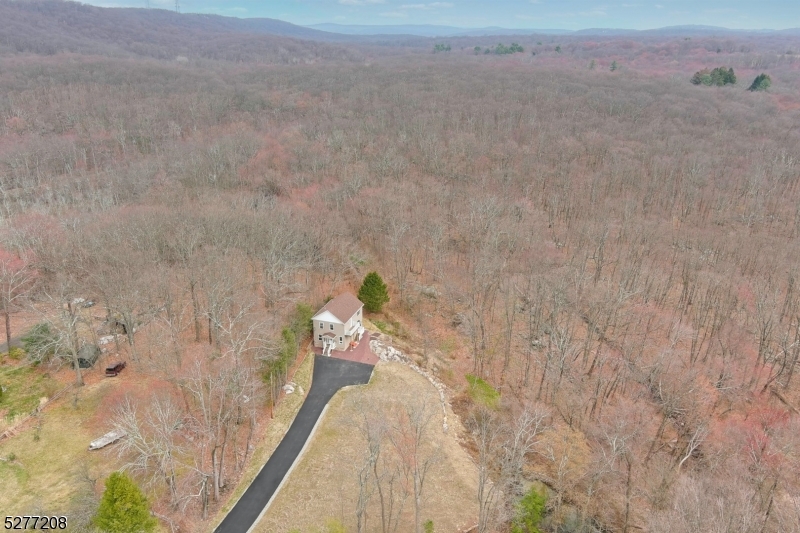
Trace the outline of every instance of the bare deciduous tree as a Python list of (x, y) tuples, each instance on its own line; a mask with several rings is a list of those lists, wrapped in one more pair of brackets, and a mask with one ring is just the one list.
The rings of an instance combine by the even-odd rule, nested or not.
[(11, 346), (12, 337), (10, 315), (19, 302), (32, 287), (35, 278), (35, 274), (31, 266), (24, 256), (17, 258), (10, 258), (0, 259), (0, 310), (4, 315), (6, 342), (9, 350)]

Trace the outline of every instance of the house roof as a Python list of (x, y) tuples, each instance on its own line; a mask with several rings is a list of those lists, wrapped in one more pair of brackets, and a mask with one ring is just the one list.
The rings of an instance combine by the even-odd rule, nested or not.
[(327, 310), (343, 323), (347, 322), (364, 304), (350, 293), (344, 293), (337, 296), (331, 300), (316, 313), (315, 318)]
[(336, 335), (333, 333), (329, 332), (322, 335), (324, 337), (335, 338)]

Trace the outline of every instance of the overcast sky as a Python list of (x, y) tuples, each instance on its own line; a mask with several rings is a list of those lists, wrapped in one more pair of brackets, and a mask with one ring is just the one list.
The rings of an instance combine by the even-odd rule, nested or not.
[[(181, 12), (212, 13), (229, 16), (275, 18), (302, 25), (329, 22), (344, 24), (394, 25), (399, 24), (435, 24), (465, 27), (499, 26), (509, 28), (581, 29), (598, 27), (640, 29), (656, 28), (673, 25), (698, 24), (747, 29), (781, 29), (800, 26), (800, 0), (622, 0), (615, 2), (601, 2), (588, 0), (300, 0), (180, 0)], [(174, 8), (175, 0), (92, 0), (85, 3), (102, 6), (151, 7)]]

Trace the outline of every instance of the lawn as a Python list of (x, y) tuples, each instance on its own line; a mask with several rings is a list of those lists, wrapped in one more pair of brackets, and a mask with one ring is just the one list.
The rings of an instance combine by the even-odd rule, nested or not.
[(29, 365), (23, 363), (19, 364), (7, 358), (8, 363), (0, 365), (0, 385), (3, 390), (0, 400), (0, 433), (12, 426), (15, 420), (27, 416), (39, 405), (43, 398), (47, 398), (56, 392), (60, 387), (57, 382)]
[[(91, 490), (93, 484), (84, 480), (84, 474), (88, 473), (95, 478), (105, 477), (116, 465), (116, 458), (112, 451), (88, 452), (88, 443), (99, 435), (91, 426), (91, 420), (111, 385), (107, 380), (78, 389), (78, 401), (75, 403), (75, 393), (71, 391), (54, 405), (43, 412), (20, 433), (0, 443), (0, 508), (8, 515), (22, 515), (45, 511), (52, 514), (65, 513), (70, 510), (77, 496)], [(47, 378), (36, 378), (29, 374), (28, 378), (35, 385), (47, 389)], [(23, 407), (28, 406), (32, 400), (20, 396), (14, 403)], [(27, 395), (38, 402), (39, 393), (34, 391)]]

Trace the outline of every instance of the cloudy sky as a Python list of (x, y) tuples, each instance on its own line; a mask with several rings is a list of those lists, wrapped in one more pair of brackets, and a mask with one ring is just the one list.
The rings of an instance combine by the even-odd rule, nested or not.
[[(550, 28), (577, 29), (593, 27), (644, 29), (686, 24), (702, 24), (747, 29), (781, 29), (800, 26), (800, 0), (622, 0), (614, 2), (585, 0), (297, 0), (180, 0), (181, 12), (212, 13), (229, 16), (275, 18), (302, 25), (326, 22), (381, 25), (408, 24), (436, 24), (469, 27), (502, 26), (508, 28)], [(175, 0), (90, 0), (86, 3), (103, 6), (152, 7), (174, 8)]]

